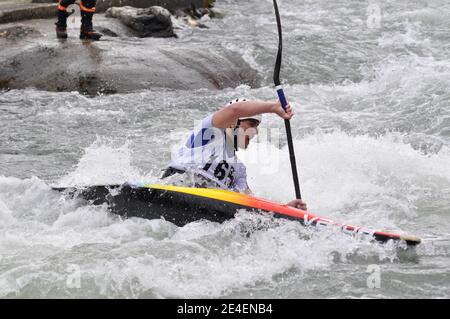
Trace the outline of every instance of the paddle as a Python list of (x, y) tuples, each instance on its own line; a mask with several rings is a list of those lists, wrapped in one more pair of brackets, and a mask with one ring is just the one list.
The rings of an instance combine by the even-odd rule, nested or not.
[[(279, 41), (278, 51), (275, 65), (274, 74), (274, 82), (277, 92), (279, 99), (284, 110), (286, 110), (287, 102), (283, 89), (280, 82), (280, 73), (282, 58), (282, 32), (281, 21), (278, 8), (277, 1), (273, 0), (278, 29)], [(294, 148), (292, 140), (292, 135), (291, 131), (290, 120), (285, 120), (285, 125), (288, 144), (292, 172), (296, 196), (297, 199), (301, 199), (301, 193), (300, 189), (298, 176), (295, 155)]]

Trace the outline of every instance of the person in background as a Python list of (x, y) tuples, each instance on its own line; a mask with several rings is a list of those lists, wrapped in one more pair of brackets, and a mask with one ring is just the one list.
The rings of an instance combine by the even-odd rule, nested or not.
[[(92, 40), (96, 41), (100, 40), (102, 35), (93, 29), (93, 22), (92, 22), (95, 11), (96, 0), (81, 0), (79, 6), (80, 6), (81, 18), (80, 39), (87, 40)], [(61, 39), (65, 39), (68, 37), (67, 30), (67, 19), (74, 11), (70, 13), (66, 10), (70, 5), (74, 4), (76, 0), (59, 0), (58, 11), (58, 21), (55, 23), (56, 27), (56, 32), (57, 38)]]

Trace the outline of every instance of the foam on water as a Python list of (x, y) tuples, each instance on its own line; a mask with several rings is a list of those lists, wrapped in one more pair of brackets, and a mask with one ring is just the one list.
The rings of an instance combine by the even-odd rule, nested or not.
[[(1, 247), (2, 255), (1, 296), (14, 296), (15, 293), (48, 296), (58, 293), (64, 296), (143, 297), (196, 297), (227, 296), (235, 290), (256, 288), (261, 285), (277, 285), (273, 276), (289, 271), (300, 277), (308, 270), (327, 269), (334, 264), (332, 254), (340, 253), (344, 256), (364, 246), (343, 236), (340, 241), (323, 239), (324, 244), (317, 246), (317, 242), (303, 238), (311, 236), (297, 223), (280, 221), (274, 222), (266, 217), (256, 216), (243, 212), (235, 219), (221, 225), (202, 221), (178, 228), (162, 220), (149, 221), (140, 219), (121, 220), (108, 214), (104, 207), (79, 206), (74, 203), (65, 203), (60, 208), (57, 219), (50, 223), (43, 216), (35, 215), (33, 219), (22, 217), (2, 230)], [(73, 266), (79, 269), (83, 291), (67, 288), (67, 280)], [(2, 178), (1, 185), (20, 185), (24, 188), (34, 189), (42, 182), (20, 181)], [(43, 189), (39, 193), (55, 200), (58, 196)], [(2, 197), (5, 206), (12, 204)], [(27, 207), (28, 196), (22, 206)], [(54, 208), (54, 202), (46, 204)], [(376, 247), (370, 253), (380, 249)]]
[[(221, 224), (199, 221), (179, 228), (164, 220), (122, 219), (109, 213), (107, 208), (65, 198), (49, 189), (54, 184), (65, 186), (155, 181), (169, 159), (171, 142), (183, 138), (195, 122), (238, 96), (273, 100), (272, 74), (277, 45), (275, 22), (271, 1), (252, 1), (222, 0), (216, 5), (226, 13), (225, 19), (207, 21), (209, 30), (183, 30), (181, 41), (205, 42), (219, 50), (238, 52), (257, 71), (262, 84), (261, 88), (241, 86), (220, 91), (199, 90), (194, 92), (153, 89), (133, 93), (89, 98), (77, 93), (51, 93), (28, 89), (0, 93), (1, 116), (0, 147), (0, 297), (263, 297), (350, 297), (449, 297), (450, 215), (450, 142), (448, 4), (442, 1), (412, 2), (385, 1), (379, 4), (382, 14), (379, 28), (367, 28), (367, 2), (285, 0), (280, 8), (283, 19), (285, 42), (282, 76), (286, 93), (296, 112), (292, 125), (303, 196), (312, 212), (341, 222), (421, 236), (425, 240), (414, 252), (402, 253), (393, 245), (380, 245), (359, 241), (331, 230), (316, 232), (295, 223), (242, 212), (234, 219)], [(282, 121), (268, 114), (261, 127), (279, 128), (280, 144), (262, 140), (240, 155), (247, 164), (250, 185), (256, 195), (280, 202), (291, 200), (294, 195)], [(367, 289), (367, 267), (372, 264), (382, 267), (381, 289)]]
[[(396, 219), (401, 220), (416, 216), (415, 207), (425, 189), (429, 192), (447, 192), (450, 186), (450, 153), (448, 148), (444, 148), (437, 154), (425, 155), (403, 142), (403, 135), (393, 134), (378, 137), (362, 136), (352, 136), (342, 132), (328, 134), (318, 132), (301, 140), (295, 141), (298, 165), (305, 198), (311, 202), (310, 210), (333, 215), (338, 211), (367, 216), (367, 222), (378, 216), (388, 214), (398, 214)], [(250, 185), (256, 193), (278, 200), (289, 200), (294, 195), (287, 146), (279, 150), (276, 146), (256, 145), (251, 146), (248, 151), (239, 153), (248, 167)], [(363, 214), (356, 208), (369, 203), (373, 204), (362, 208)], [(370, 210), (375, 215), (370, 215)]]
[[(383, 246), (362, 242), (335, 232), (317, 232), (306, 229), (296, 222), (274, 221), (268, 217), (240, 212), (235, 219), (222, 224), (200, 221), (179, 228), (163, 220), (121, 219), (108, 213), (106, 207), (86, 206), (77, 201), (66, 199), (51, 191), (44, 182), (36, 178), (22, 180), (8, 177), (0, 177), (0, 249), (1, 255), (0, 296), (28, 296), (177, 297), (219, 297), (228, 296), (244, 291), (257, 294), (262, 288), (275, 290), (284, 282), (302, 282), (318, 273), (328, 274), (332, 268), (348, 264), (363, 265), (373, 261), (390, 264), (399, 260), (395, 247), (391, 245)], [(447, 164), (450, 157), (448, 150), (426, 156), (404, 144), (399, 136), (387, 136), (376, 138), (365, 136), (351, 136), (341, 132), (330, 134), (318, 133), (294, 142), (298, 151), (303, 191), (312, 211), (328, 217), (369, 227), (388, 227), (402, 232), (416, 230), (414, 223), (404, 222), (417, 216), (416, 203), (424, 189), (450, 189), (449, 168)], [(287, 151), (268, 144), (261, 148), (253, 147), (241, 155), (244, 161), (249, 161), (249, 175), (251, 185), (257, 195), (283, 202), (292, 198), (292, 188)], [(105, 177), (102, 173), (96, 176), (95, 161), (104, 161), (106, 157), (115, 157), (113, 166), (121, 166), (120, 175), (113, 170), (109, 178), (137, 177), (136, 169), (130, 164), (126, 144), (115, 149), (98, 141), (95, 146), (88, 147), (75, 172), (68, 175), (69, 181), (76, 185), (92, 183)], [(259, 156), (279, 161), (279, 167), (270, 174), (251, 160)], [(74, 268), (79, 272), (82, 290), (67, 288), (67, 281)], [(86, 182), (85, 175), (93, 175)], [(281, 291), (276, 296), (286, 296)]]
[(60, 180), (58, 184), (62, 186), (76, 186), (99, 185), (121, 184), (128, 181), (137, 180), (142, 178), (142, 173), (131, 164), (132, 157), (128, 142), (122, 145), (116, 146), (114, 140), (97, 137), (97, 139), (92, 145), (85, 149), (85, 153), (76, 166), (75, 170)]

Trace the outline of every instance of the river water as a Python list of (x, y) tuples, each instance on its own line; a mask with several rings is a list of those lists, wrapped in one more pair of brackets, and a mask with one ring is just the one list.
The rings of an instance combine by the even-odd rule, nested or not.
[[(282, 77), (286, 93), (296, 112), (292, 125), (303, 196), (311, 212), (343, 222), (419, 236), (424, 240), (415, 250), (406, 252), (393, 245), (378, 245), (359, 241), (343, 235), (308, 230), (293, 221), (274, 222), (266, 217), (240, 212), (236, 219), (220, 224), (200, 220), (179, 228), (164, 220), (120, 219), (101, 207), (81, 205), (78, 201), (63, 198), (49, 189), (54, 185), (82, 185), (136, 181), (155, 182), (169, 159), (172, 146), (185, 137), (195, 122), (235, 97), (275, 99), (271, 80), (277, 45), (276, 25), (271, 1), (218, 0), (217, 7), (227, 15), (224, 19), (204, 20), (209, 29), (187, 29), (180, 31), (180, 39), (165, 40), (176, 46), (178, 41), (214, 45), (217, 49), (238, 52), (259, 73), (261, 88), (241, 86), (220, 91), (182, 91), (157, 89), (117, 95), (88, 97), (75, 93), (52, 93), (31, 89), (0, 92), (0, 297), (166, 298), (170, 297), (249, 298), (450, 298), (450, 5), (445, 1), (366, 1), (284, 0), (279, 3), (283, 23), (285, 46)], [(256, 195), (281, 202), (294, 198), (287, 148), (285, 144), (283, 121), (273, 116), (265, 116), (259, 140), (240, 156), (248, 165), (249, 184)], [(279, 141), (265, 139), (267, 129), (279, 132)], [(270, 224), (262, 229), (254, 226), (261, 222)], [(154, 39), (143, 39), (144, 44), (152, 45)]]

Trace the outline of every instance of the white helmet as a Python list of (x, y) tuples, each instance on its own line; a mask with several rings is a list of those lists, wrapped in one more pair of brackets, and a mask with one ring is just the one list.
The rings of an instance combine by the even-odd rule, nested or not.
[[(258, 121), (260, 124), (262, 121), (262, 114), (259, 114), (257, 115), (250, 116), (246, 117), (242, 117), (238, 119), (240, 120), (246, 120), (250, 119)], [(244, 102), (248, 100), (244, 98), (239, 98), (232, 101), (230, 101), (228, 105), (231, 105), (240, 102)]]

